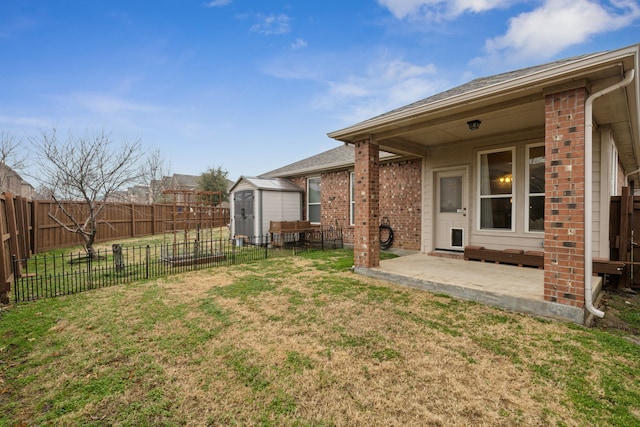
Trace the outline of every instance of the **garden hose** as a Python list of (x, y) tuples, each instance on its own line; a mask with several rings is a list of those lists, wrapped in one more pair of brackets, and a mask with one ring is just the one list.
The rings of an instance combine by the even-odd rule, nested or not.
[(382, 224), (379, 227), (379, 232), (380, 250), (386, 250), (390, 248), (392, 244), (394, 235), (393, 230), (389, 224), (389, 220), (385, 217)]

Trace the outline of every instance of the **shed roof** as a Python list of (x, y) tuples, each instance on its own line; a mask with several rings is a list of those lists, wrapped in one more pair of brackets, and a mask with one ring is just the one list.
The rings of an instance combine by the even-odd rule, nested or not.
[(267, 178), (249, 177), (241, 176), (229, 190), (231, 193), (242, 181), (246, 182), (256, 189), (270, 191), (293, 192), (304, 192), (301, 188), (297, 186), (290, 181), (282, 178)]

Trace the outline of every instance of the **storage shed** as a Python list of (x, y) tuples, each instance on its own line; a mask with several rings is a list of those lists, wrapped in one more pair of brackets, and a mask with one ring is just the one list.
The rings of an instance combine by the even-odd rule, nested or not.
[(230, 189), (232, 203), (230, 207), (231, 221), (231, 236), (235, 237), (240, 236), (251, 239), (251, 243), (258, 244), (267, 243), (264, 238), (269, 232), (270, 221), (296, 221), (302, 219), (303, 199), (303, 190), (287, 179), (277, 178), (258, 178), (241, 176)]

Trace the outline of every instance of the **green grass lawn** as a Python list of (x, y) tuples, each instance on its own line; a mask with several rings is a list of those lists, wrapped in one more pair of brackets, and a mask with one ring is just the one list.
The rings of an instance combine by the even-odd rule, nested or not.
[(637, 426), (640, 422), (640, 347), (617, 334), (503, 311), (483, 305), (390, 284), (351, 273), (352, 251), (333, 250), (204, 270), (12, 306), (0, 313), (0, 425), (262, 425), (266, 426), (477, 425)]

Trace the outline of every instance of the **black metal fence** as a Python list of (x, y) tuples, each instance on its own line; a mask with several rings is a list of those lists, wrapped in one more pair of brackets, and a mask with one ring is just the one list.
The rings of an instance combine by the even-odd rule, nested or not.
[(333, 228), (324, 230), (320, 229), (312, 234), (300, 233), (278, 236), (278, 245), (272, 235), (213, 240), (196, 240), (189, 242), (177, 242), (134, 247), (128, 247), (114, 244), (111, 249), (97, 250), (93, 258), (88, 258), (84, 252), (36, 255), (28, 259), (13, 258), (14, 279), (12, 290), (12, 298), (16, 303), (77, 293), (83, 291), (122, 284), (211, 267), (241, 264), (273, 257), (293, 255), (301, 251), (312, 249), (326, 249), (342, 247), (342, 232)]

